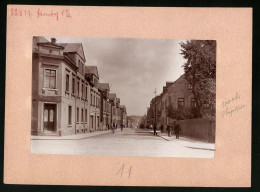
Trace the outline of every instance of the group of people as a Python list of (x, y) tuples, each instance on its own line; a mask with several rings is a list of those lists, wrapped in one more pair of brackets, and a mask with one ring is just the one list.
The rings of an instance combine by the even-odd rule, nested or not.
[[(174, 130), (176, 137), (176, 139), (179, 139), (179, 136), (181, 131), (181, 127), (178, 121), (176, 120), (174, 120), (171, 124), (170, 121), (167, 125), (166, 130), (168, 134), (169, 137), (171, 137), (172, 130), (173, 132)], [(152, 125), (151, 123), (150, 128), (153, 129), (154, 133), (154, 135), (157, 135), (156, 128), (156, 124)], [(162, 133), (164, 129), (163, 123), (160, 128), (161, 130)]]
[[(117, 128), (118, 127), (116, 123), (114, 121), (111, 125), (111, 126), (108, 124), (108, 130), (111, 128), (112, 132), (115, 133), (115, 131)], [(121, 131), (123, 131), (124, 125), (122, 124), (120, 125)]]

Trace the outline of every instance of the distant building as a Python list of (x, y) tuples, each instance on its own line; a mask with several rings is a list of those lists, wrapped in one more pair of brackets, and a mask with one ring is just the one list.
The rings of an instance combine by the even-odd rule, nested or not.
[(121, 114), (120, 107), (120, 99), (116, 97), (116, 94), (114, 93), (110, 93), (109, 96), (109, 100), (111, 104), (111, 122), (113, 122), (117, 124), (119, 126), (121, 122), (120, 121), (120, 117), (121, 119), (120, 114)]
[(125, 105), (120, 105), (120, 126), (121, 124), (125, 126), (126, 126), (126, 118), (127, 114)]
[(147, 113), (147, 119), (150, 123), (155, 121), (155, 109), (156, 107), (157, 120), (156, 118), (157, 126), (159, 126), (163, 124), (165, 128), (166, 127), (169, 120), (167, 113), (167, 111), (168, 107), (172, 106), (174, 108), (172, 109), (185, 108), (191, 111), (191, 108), (195, 106), (194, 96), (193, 95), (191, 89), (191, 87), (187, 81), (184, 75), (182, 75), (174, 82), (166, 82), (166, 86), (163, 87), (163, 92), (155, 98), (151, 100), (149, 109)]
[(132, 128), (138, 128), (140, 126), (140, 122), (142, 118), (142, 116), (131, 115), (126, 117), (127, 121), (127, 127)]
[(108, 129), (108, 125), (111, 125), (111, 103), (109, 101), (109, 94), (110, 88), (108, 83), (99, 83), (99, 89), (101, 93), (100, 96), (101, 94), (100, 117), (100, 121), (102, 126), (102, 130)]

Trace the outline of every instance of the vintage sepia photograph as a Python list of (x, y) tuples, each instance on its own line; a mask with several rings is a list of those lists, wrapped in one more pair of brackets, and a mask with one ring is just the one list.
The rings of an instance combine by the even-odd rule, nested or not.
[(191, 40), (124, 38), (90, 38), (68, 37), (53, 37), (33, 36), (32, 41), (32, 91), (31, 136), (31, 153), (44, 154), (92, 155), (99, 156), (130, 156), (165, 157), (214, 158), (215, 146), (216, 118), (216, 50), (217, 42), (213, 40)]

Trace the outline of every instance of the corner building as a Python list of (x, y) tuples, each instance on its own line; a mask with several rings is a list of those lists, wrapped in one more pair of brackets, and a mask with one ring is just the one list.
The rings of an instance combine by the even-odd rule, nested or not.
[(31, 129), (32, 135), (70, 135), (90, 131), (88, 114), (89, 112), (89, 107), (90, 87), (88, 82), (85, 77), (85, 63), (86, 61), (82, 45), (81, 43), (73, 43), (61, 44), (57, 43), (55, 38), (52, 38), (50, 42), (43, 37), (33, 37), (32, 64), (32, 120)]

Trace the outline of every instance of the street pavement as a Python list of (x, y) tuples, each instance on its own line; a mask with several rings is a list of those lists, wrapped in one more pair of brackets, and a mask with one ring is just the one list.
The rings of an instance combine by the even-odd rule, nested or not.
[(39, 154), (65, 154), (86, 155), (109, 156), (139, 156), (162, 157), (183, 157), (206, 158), (210, 158), (214, 157), (214, 153), (215, 145), (186, 138), (180, 137), (180, 139), (176, 139), (173, 137), (169, 138), (163, 133), (158, 132), (158, 136), (154, 136), (151, 131), (147, 131), (139, 129), (124, 128), (122, 132), (119, 128), (114, 134), (110, 131), (105, 131), (81, 134), (71, 136), (55, 137), (32, 136), (31, 141), (31, 152)]

